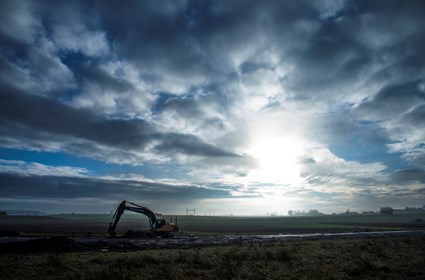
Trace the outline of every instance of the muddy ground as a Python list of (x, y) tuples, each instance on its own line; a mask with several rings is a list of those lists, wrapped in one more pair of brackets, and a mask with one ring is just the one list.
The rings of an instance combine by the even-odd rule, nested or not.
[(371, 238), (387, 236), (406, 236), (425, 237), (425, 231), (381, 231), (378, 232), (329, 233), (280, 235), (244, 235), (198, 236), (177, 236), (173, 238), (132, 238), (84, 237), (26, 237), (22, 236), (4, 237), (0, 237), (0, 252), (7, 253), (32, 253), (55, 252), (111, 251), (132, 251), (148, 249), (161, 249), (180, 248), (178, 249), (210, 246), (235, 245), (292, 240), (323, 240), (365, 238)]

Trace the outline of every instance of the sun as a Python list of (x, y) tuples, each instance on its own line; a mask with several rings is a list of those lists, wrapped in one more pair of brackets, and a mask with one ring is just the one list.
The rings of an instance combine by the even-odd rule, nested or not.
[(302, 143), (297, 139), (285, 137), (278, 137), (280, 138), (265, 139), (261, 139), (253, 143), (248, 152), (252, 156), (256, 159), (259, 167), (251, 172), (248, 177), (252, 181), (263, 183), (286, 184), (292, 184), (298, 182), (300, 178), (300, 171), (298, 159), (302, 151)]

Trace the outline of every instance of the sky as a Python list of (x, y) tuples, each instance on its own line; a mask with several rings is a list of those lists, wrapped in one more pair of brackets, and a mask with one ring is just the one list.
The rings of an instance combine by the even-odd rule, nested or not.
[(425, 205), (425, 1), (368, 0), (256, 1), (187, 1), (183, 0), (129, 1), (0, 1), (0, 209), (22, 209), (48, 212), (109, 213), (124, 199), (163, 213), (184, 214), (187, 208), (195, 208), (197, 214), (242, 215), (287, 214), (288, 210), (316, 209), (325, 213), (371, 210), (386, 206), (400, 208)]

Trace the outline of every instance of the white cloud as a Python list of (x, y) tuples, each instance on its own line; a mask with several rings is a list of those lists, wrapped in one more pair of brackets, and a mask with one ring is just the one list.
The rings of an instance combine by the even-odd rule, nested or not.
[(355, 192), (372, 188), (386, 184), (389, 176), (382, 173), (387, 167), (382, 163), (378, 162), (372, 163), (361, 163), (353, 161), (347, 161), (334, 155), (325, 147), (316, 147), (306, 151), (305, 159), (303, 163), (301, 171), (306, 181), (305, 187), (312, 190), (320, 191), (329, 193), (340, 192), (349, 194)]
[(17, 174), (23, 176), (43, 176), (72, 177), (84, 177), (88, 175), (89, 171), (84, 168), (68, 166), (51, 166), (42, 164), (35, 162), (29, 162), (14, 160), (6, 160), (0, 159), (0, 173), (6, 173)]
[(35, 90), (39, 93), (69, 89), (75, 87), (75, 83), (73, 74), (67, 66), (62, 63), (57, 53), (58, 51), (53, 42), (46, 38), (44, 34), (36, 41), (35, 47), (29, 50), (28, 57), (29, 55), (31, 81), (25, 89), (30, 92)]
[(1, 74), (1, 79), (4, 83), (8, 84), (32, 94), (45, 95), (50, 95), (54, 98), (63, 95), (64, 90), (65, 91), (76, 87), (73, 75), (71, 71), (61, 60), (58, 54), (58, 49), (56, 46), (46, 34), (44, 27), (37, 21), (33, 20), (28, 22), (27, 29), (32, 30), (31, 41), (28, 46), (23, 49), (21, 55), (14, 56), (6, 54), (8, 52), (0, 53), (0, 56), (4, 63), (3, 68), (4, 73)]
[(53, 29), (54, 33), (53, 35), (55, 43), (57, 44), (59, 48), (76, 52), (80, 52), (88, 56), (93, 56), (95, 57), (104, 56), (108, 54), (110, 50), (106, 35), (104, 31), (95, 31), (89, 30), (83, 25), (79, 23), (63, 25), (55, 25)]
[(318, 1), (314, 1), (313, 4), (320, 11), (321, 17), (326, 18), (335, 16), (339, 11), (343, 9), (347, 1), (345, 0), (320, 0)]
[(20, 41), (26, 44), (32, 44), (37, 34), (37, 30), (39, 26), (39, 22), (33, 15), (30, 7), (31, 5), (25, 1), (17, 0), (15, 1), (4, 1), (5, 7), (2, 7), (3, 12), (1, 14), (2, 20), (0, 20), (0, 32), (6, 34), (11, 38), (15, 40)]

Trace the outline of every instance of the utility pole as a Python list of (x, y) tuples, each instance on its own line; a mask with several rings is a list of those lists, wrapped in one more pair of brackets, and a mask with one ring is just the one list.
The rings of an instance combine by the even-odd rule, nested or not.
[(191, 209), (186, 208), (186, 216), (195, 216), (196, 214), (196, 210), (195, 208)]

